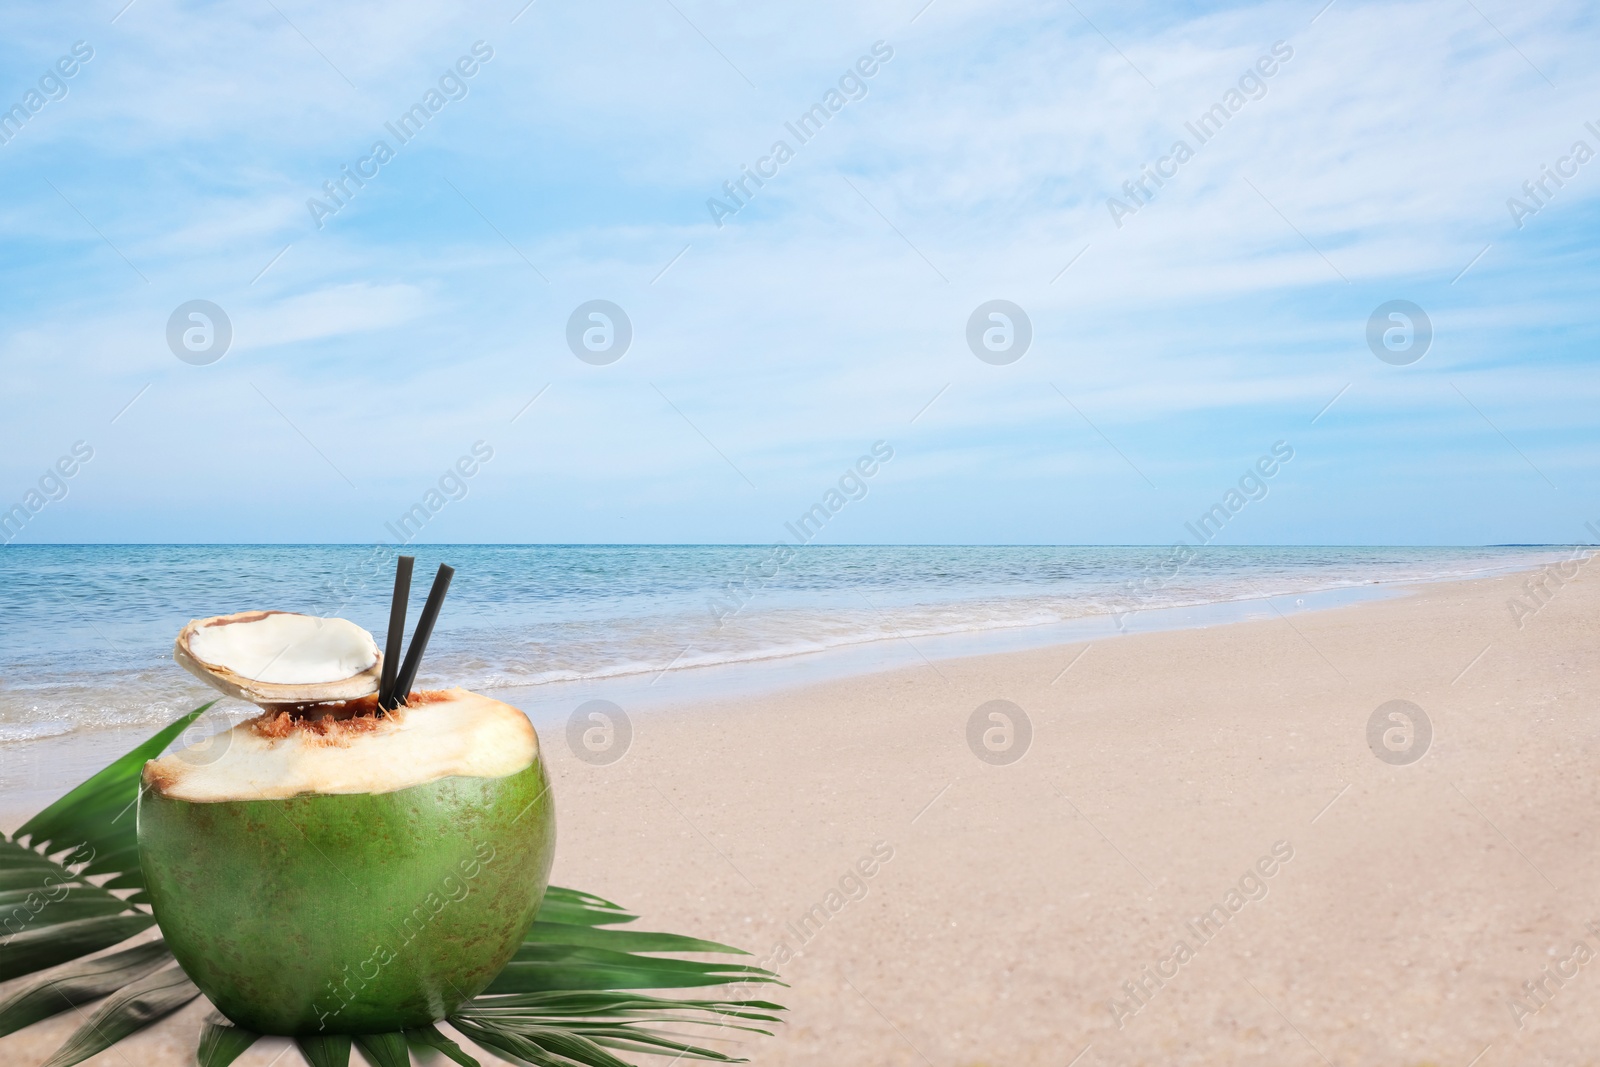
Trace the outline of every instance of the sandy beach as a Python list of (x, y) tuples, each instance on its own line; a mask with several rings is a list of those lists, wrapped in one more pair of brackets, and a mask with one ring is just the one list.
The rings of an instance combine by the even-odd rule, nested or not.
[[(555, 881), (600, 893), (641, 913), (640, 927), (691, 933), (741, 945), (782, 972), (790, 1019), (775, 1038), (721, 1045), (760, 1064), (983, 1065), (1519, 1065), (1600, 1063), (1600, 901), (1589, 886), (1600, 874), (1592, 837), (1600, 798), (1597, 689), (1600, 586), (1589, 573), (1555, 586), (1535, 612), (1512, 613), (1527, 575), (1431, 585), (1395, 599), (1280, 618), (923, 664), (784, 692), (636, 716), (630, 751), (604, 767), (576, 759), (559, 730), (542, 735), (555, 780), (560, 832)], [(1014, 763), (985, 762), (969, 746), (969, 718), (996, 699), (1015, 703), (1031, 723), (1031, 742)], [(91, 1061), (129, 1065), (190, 1063), (201, 1004)], [(39, 1063), (78, 1021), (70, 1014), (0, 1041), (5, 1063)], [(1420, 707), (1432, 731), (1418, 728), (1371, 746), (1368, 720), (1396, 699)], [(283, 1044), (261, 1043), (240, 1064), (271, 1064)]]

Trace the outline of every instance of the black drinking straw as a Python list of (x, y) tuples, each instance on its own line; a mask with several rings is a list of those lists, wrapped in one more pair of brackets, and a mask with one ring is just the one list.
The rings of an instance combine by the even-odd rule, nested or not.
[(378, 707), (380, 711), (392, 710), (397, 704), (394, 700), (395, 684), (398, 674), (404, 637), (404, 630), (415, 557), (403, 555), (398, 557), (387, 635), (387, 640), (380, 680)]
[(454, 572), (451, 566), (440, 564), (395, 684), (393, 698), (396, 706), (405, 702), (409, 695), (423, 655), (440, 611)]

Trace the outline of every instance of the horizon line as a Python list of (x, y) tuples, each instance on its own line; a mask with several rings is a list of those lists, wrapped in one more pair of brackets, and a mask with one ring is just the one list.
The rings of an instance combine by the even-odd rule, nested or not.
[[(359, 548), (381, 547), (395, 550), (445, 548), (767, 548), (770, 542), (433, 542), (401, 545), (361, 541), (333, 542), (150, 542), (8, 542), (0, 547), (41, 549), (60, 548)], [(1070, 542), (1049, 543), (1043, 542), (861, 542), (793, 545), (781, 542), (794, 550), (841, 548), (1173, 548), (1178, 546), (1161, 542), (1108, 543)], [(1265, 548), (1412, 548), (1427, 549), (1600, 547), (1588, 542), (1450, 543), (1328, 543), (1314, 542), (1239, 544), (1208, 543), (1186, 547), (1238, 549)]]

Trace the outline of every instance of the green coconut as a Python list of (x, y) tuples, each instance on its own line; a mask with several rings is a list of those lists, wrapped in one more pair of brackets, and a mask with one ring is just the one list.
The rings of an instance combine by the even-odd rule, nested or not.
[[(145, 765), (138, 808), (138, 842), (151, 906), (175, 958), (203, 993), (235, 1024), (261, 1034), (386, 1033), (436, 1022), (485, 989), (515, 953), (541, 905), (555, 844), (554, 811), (536, 734), (520, 710), (462, 689), (412, 694), (405, 706), (379, 715), (374, 698), (271, 707), (265, 714), (204, 742)], [(228, 664), (233, 688), (250, 668), (237, 662)], [(294, 677), (300, 687), (349, 680)]]

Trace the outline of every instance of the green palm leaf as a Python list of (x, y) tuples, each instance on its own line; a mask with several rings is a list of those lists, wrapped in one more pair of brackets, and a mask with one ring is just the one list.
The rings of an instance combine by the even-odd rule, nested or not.
[[(603, 1046), (624, 1051), (661, 1053), (676, 1052), (680, 1057), (727, 1062), (738, 1062), (723, 1053), (685, 1042), (657, 1028), (669, 1024), (691, 1024), (767, 1035), (770, 1031), (729, 1020), (776, 1022), (780, 1006), (761, 1001), (665, 999), (634, 993), (573, 992), (478, 997), (452, 1017), (452, 1024), (481, 1045), (526, 1058), (526, 1044), (531, 1043), (547, 1055), (560, 1055), (592, 1067), (613, 1067), (619, 1062), (607, 1052), (595, 1057), (588, 1046)], [(548, 1037), (553, 1033), (582, 1040), (570, 1046)]]
[(401, 1032), (387, 1033), (355, 1036), (355, 1040), (363, 1055), (373, 1067), (410, 1067), (406, 1038)]
[(20, 889), (0, 893), (0, 920), (18, 927), (17, 932), (40, 920), (53, 924), (123, 913), (133, 910), (124, 900), (96, 886), (55, 882), (38, 890)]
[(623, 952), (692, 952), (748, 955), (744, 950), (696, 938), (666, 933), (614, 930), (599, 926), (580, 925), (546, 920), (546, 910), (541, 908), (538, 919), (524, 938), (525, 942), (564, 944)]
[(730, 1063), (743, 1061), (714, 1050), (690, 1044), (633, 1023), (595, 1024), (585, 1027), (540, 1025), (536, 1022), (499, 1019), (464, 1014), (451, 1019), (452, 1025), (483, 1047), (546, 1067), (570, 1067), (574, 1063), (597, 1067), (632, 1067), (604, 1050), (603, 1045), (627, 1051), (658, 1053), (677, 1052), (677, 1057)]
[(141, 978), (112, 995), (46, 1063), (43, 1067), (70, 1067), (110, 1047), (124, 1038), (176, 1011), (199, 995), (199, 991), (179, 967), (173, 966)]
[(86, 859), (89, 854), (86, 848), (80, 855), (77, 851), (52, 859), (13, 841), (4, 841), (0, 846), (0, 893), (6, 894), (41, 891), (50, 887), (52, 879), (75, 880), (69, 868)]
[(254, 1044), (260, 1036), (247, 1030), (230, 1025), (219, 1015), (214, 1015), (203, 1024), (202, 1034), (196, 1056), (199, 1067), (227, 1067)]
[(107, 956), (80, 961), (0, 1002), (0, 1037), (81, 1004), (104, 997), (163, 965), (172, 962), (172, 955), (159, 939)]
[(8, 939), (0, 956), (0, 982), (73, 960), (109, 947), (147, 929), (155, 924), (154, 918), (143, 912), (125, 915), (81, 919), (63, 923), (37, 925), (24, 930)]
[(306, 1061), (313, 1067), (348, 1067), (352, 1042), (350, 1035), (298, 1036), (295, 1041)]
[(638, 916), (627, 913), (620, 906), (588, 893), (556, 886), (549, 886), (538, 916), (538, 921), (575, 925), (591, 926), (626, 923), (635, 920)]
[(487, 994), (536, 992), (554, 990), (655, 989), (706, 986), (746, 981), (773, 981), (768, 971), (751, 965), (712, 963), (641, 955), (570, 944), (525, 941), (511, 961), (489, 987)]
[[(159, 939), (92, 959), (87, 958), (155, 925), (144, 904), (133, 810), (143, 764), (158, 755), (211, 704), (182, 717), (30, 819), (11, 839), (0, 838), (0, 981), (64, 964), (61, 970), (0, 1003), (0, 1036), (92, 1000), (108, 998), (44, 1067), (70, 1067), (170, 1014), (199, 995)], [(729, 983), (778, 983), (776, 974), (756, 966), (665, 957), (658, 953), (747, 954), (731, 946), (682, 935), (615, 929), (638, 918), (610, 900), (569, 888), (552, 886), (517, 955), (486, 993), (463, 1007), (451, 1023), (482, 1047), (539, 1067), (627, 1067), (609, 1049), (724, 1062), (742, 1062), (654, 1029), (665, 1024), (693, 1024), (765, 1034), (769, 1031), (745, 1024), (777, 1022), (782, 1006), (759, 1000), (670, 999), (629, 991), (699, 987)], [(440, 1053), (463, 1067), (480, 1067), (476, 1059), (433, 1026), (397, 1034), (355, 1035), (364, 1057), (377, 1067), (403, 1067), (409, 1048)], [(214, 1016), (203, 1028), (196, 1060), (203, 1067), (227, 1067), (259, 1038)], [(313, 1067), (348, 1067), (352, 1039), (346, 1035), (296, 1038), (301, 1053)]]
[(405, 1031), (404, 1035), (410, 1047), (419, 1051), (432, 1051), (440, 1053), (463, 1067), (481, 1067), (479, 1061), (469, 1055), (457, 1044), (433, 1026)]
[[(644, 1017), (656, 1022), (705, 1021), (672, 1014), (678, 1012), (702, 1012), (759, 1022), (778, 1022), (780, 1017), (769, 1013), (784, 1010), (781, 1005), (759, 1000), (716, 1000), (664, 998), (631, 992), (548, 992), (503, 996), (479, 996), (462, 1009), (462, 1014), (473, 1017), (528, 1016), (547, 1020), (564, 1018), (576, 1025), (586, 1019)], [(760, 1033), (769, 1031), (735, 1024), (723, 1024)]]
[(87, 880), (91, 874), (112, 875), (109, 884), (139, 886), (135, 818), (125, 814), (137, 793), (137, 770), (193, 717), (179, 720), (150, 741), (105, 769), (24, 825), (13, 839), (0, 841), (0, 929), (5, 930), (4, 953), (0, 953), (0, 981), (12, 979), (108, 948), (154, 925), (153, 918), (107, 888)]
[(575, 1063), (598, 1067), (631, 1067), (593, 1043), (571, 1034), (560, 1035), (565, 1039), (556, 1042), (550, 1039), (560, 1031), (532, 1028), (522, 1031), (515, 1031), (498, 1024), (464, 1018), (452, 1019), (452, 1024), (478, 1044), (507, 1056), (534, 1064), (538, 1067), (571, 1067)]
[(13, 841), (27, 840), (29, 850), (51, 854), (69, 849), (80, 855), (86, 851), (87, 875), (114, 874), (108, 888), (143, 888), (132, 809), (137, 798), (139, 776), (145, 763), (159, 756), (182, 731), (216, 702), (212, 701), (182, 717), (30, 819), (13, 836)]

